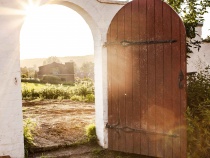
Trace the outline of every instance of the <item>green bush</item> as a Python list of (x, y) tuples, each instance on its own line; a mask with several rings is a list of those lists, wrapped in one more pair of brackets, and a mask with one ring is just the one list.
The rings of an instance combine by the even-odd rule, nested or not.
[(188, 134), (188, 157), (191, 158), (207, 158), (210, 152), (210, 107), (208, 106), (207, 106), (200, 105), (195, 108), (191, 109), (188, 106), (187, 113), (187, 118), (188, 126), (187, 130)]
[(56, 99), (60, 97), (62, 97), (64, 99), (69, 99), (71, 94), (68, 87), (64, 87), (63, 85), (55, 86), (56, 85), (46, 84), (49, 86), (44, 87), (46, 88), (41, 89), (39, 93), (41, 98), (46, 99)]
[(208, 68), (206, 71), (201, 71), (201, 72), (190, 75), (189, 76), (188, 74), (187, 96), (188, 94), (188, 106), (192, 108), (197, 106), (201, 103), (205, 102), (205, 101), (210, 99), (210, 75), (208, 71), (207, 72)]
[(36, 124), (29, 119), (27, 119), (23, 121), (24, 127), (24, 133), (23, 131), (24, 137), (24, 145), (25, 153), (25, 157), (28, 157), (29, 151), (30, 153), (30, 148), (33, 144), (33, 140), (34, 140), (32, 133), (32, 132), (36, 126)]
[(26, 100), (33, 100), (38, 98), (47, 99), (60, 99), (58, 100), (65, 99), (70, 99), (75, 101), (79, 101), (94, 102), (95, 99), (94, 94), (94, 86), (92, 80), (88, 80), (82, 81), (84, 80), (80, 80), (76, 82), (74, 86), (65, 86), (61, 84), (36, 84), (26, 83), (22, 84), (22, 98)]
[(86, 102), (95, 102), (95, 98), (94, 94), (88, 94), (87, 96), (86, 94), (85, 101)]
[(47, 83), (56, 84), (61, 83), (61, 79), (59, 77), (51, 75), (44, 75), (42, 81), (43, 83)]
[(41, 81), (39, 79), (35, 78), (21, 78), (21, 82), (35, 83), (41, 83)]
[(75, 95), (73, 95), (70, 99), (70, 100), (75, 101), (82, 101), (83, 100), (81, 96)]
[(77, 79), (75, 83), (75, 88), (74, 93), (77, 95), (83, 96), (85, 99), (86, 95), (90, 94), (94, 94), (94, 85), (92, 80), (88, 78), (86, 78), (83, 80)]
[(86, 127), (86, 131), (87, 141), (91, 143), (93, 143), (97, 142), (97, 140), (96, 129), (95, 124), (91, 124), (87, 126)]
[(22, 78), (27, 78), (27, 75), (26, 74), (22, 74), (21, 77)]
[(39, 92), (32, 88), (33, 89), (30, 89), (25, 86), (22, 88), (22, 98), (28, 100), (30, 100), (35, 99), (39, 97)]
[(187, 90), (188, 96), (188, 106), (186, 115), (187, 119), (188, 129), (187, 127), (188, 139), (188, 157), (191, 158), (206, 158), (209, 156), (210, 150), (210, 75), (207, 70), (206, 71), (202, 71), (198, 73), (191, 75), (188, 76), (188, 86)]

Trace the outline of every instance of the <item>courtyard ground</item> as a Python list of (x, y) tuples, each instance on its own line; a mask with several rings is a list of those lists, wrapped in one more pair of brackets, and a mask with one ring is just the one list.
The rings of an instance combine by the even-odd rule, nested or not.
[(95, 109), (93, 103), (74, 102), (67, 100), (46, 100), (42, 101), (23, 101), (23, 114), (24, 119), (28, 119), (36, 125), (33, 131), (34, 141), (34, 145), (31, 149), (33, 154), (30, 154), (30, 157), (51, 158), (51, 157), (62, 158), (69, 158), (67, 157), (76, 158), (138, 158), (146, 158), (142, 156), (111, 151), (103, 149), (99, 145), (91, 143), (82, 143), (86, 141), (85, 128), (86, 126), (95, 122)]

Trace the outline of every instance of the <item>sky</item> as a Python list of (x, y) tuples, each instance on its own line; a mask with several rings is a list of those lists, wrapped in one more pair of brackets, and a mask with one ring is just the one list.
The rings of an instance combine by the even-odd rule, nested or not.
[(80, 56), (92, 54), (94, 53), (93, 37), (90, 29), (88, 25), (82, 17), (78, 13), (71, 9), (61, 5), (49, 5), (45, 5), (32, 10), (30, 7), (21, 30), (20, 39), (20, 59), (41, 58), (46, 58), (50, 56)]

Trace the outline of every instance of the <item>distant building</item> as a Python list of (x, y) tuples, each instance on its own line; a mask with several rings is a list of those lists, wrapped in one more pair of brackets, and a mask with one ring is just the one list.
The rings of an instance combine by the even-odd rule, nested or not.
[(50, 75), (59, 77), (62, 80), (60, 81), (67, 82), (74, 82), (74, 63), (72, 62), (67, 62), (64, 64), (62, 64), (54, 62), (53, 63), (42, 66), (39, 67), (38, 75), (37, 73), (39, 79), (42, 79), (44, 75)]

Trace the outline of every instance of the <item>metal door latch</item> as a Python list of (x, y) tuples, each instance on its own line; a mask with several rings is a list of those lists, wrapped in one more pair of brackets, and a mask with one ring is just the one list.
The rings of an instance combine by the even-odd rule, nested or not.
[(183, 70), (180, 70), (179, 77), (179, 81), (178, 85), (181, 90), (183, 87), (183, 83), (182, 82), (184, 79), (184, 75), (182, 71)]

